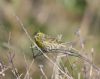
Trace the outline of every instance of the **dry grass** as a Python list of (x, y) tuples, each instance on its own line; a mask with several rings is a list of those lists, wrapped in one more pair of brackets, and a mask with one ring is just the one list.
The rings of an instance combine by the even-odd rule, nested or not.
[[(24, 33), (32, 44), (34, 44), (37, 49), (43, 54), (42, 56), (43, 56), (47, 63), (40, 64), (43, 62), (40, 63), (35, 63), (36, 60), (37, 59), (32, 59), (30, 63), (28, 63), (26, 55), (23, 52), (23, 59), (25, 63), (23, 68), (24, 70), (24, 72), (20, 72), (20, 71), (19, 67), (18, 69), (15, 63), (14, 58), (16, 58), (16, 54), (17, 52), (11, 47), (9, 47), (13, 45), (11, 45), (11, 41), (13, 37), (12, 33), (10, 32), (8, 37), (7, 48), (7, 62), (6, 62), (2, 59), (0, 59), (0, 79), (7, 79), (7, 78), (9, 75), (10, 74), (12, 78), (8, 78), (11, 79), (34, 79), (34, 76), (31, 76), (36, 73), (30, 72), (36, 69), (33, 68), (34, 63), (37, 64), (37, 67), (40, 72), (39, 77), (37, 78), (42, 79), (99, 79), (100, 77), (100, 70), (98, 66), (94, 64), (94, 54), (95, 52), (93, 48), (91, 48), (91, 50), (87, 52), (85, 48), (84, 39), (84, 35), (86, 36), (87, 34), (87, 26), (89, 26), (91, 18), (87, 18), (89, 10), (87, 9), (89, 9), (91, 5), (90, 4), (87, 8), (83, 17), (83, 20), (80, 27), (77, 31), (75, 35), (75, 38), (76, 36), (78, 40), (75, 42), (78, 43), (80, 46), (80, 51), (78, 48), (77, 52), (86, 58), (77, 57), (73, 57), (59, 52), (59, 54), (51, 54), (54, 56), (49, 56), (49, 54), (45, 54), (37, 45), (32, 38), (25, 27), (21, 20), (14, 11), (15, 10), (11, 9), (11, 13), (12, 17), (14, 17), (15, 20), (13, 21), (17, 20), (17, 23), (20, 28), (21, 29), (25, 32)], [(45, 64), (48, 64), (52, 67), (50, 68), (45, 68)], [(81, 28), (82, 29), (86, 31), (84, 32), (82, 33)], [(69, 46), (72, 48), (73, 48), (73, 44)], [(40, 16), (41, 24), (42, 22), (41, 18)], [(89, 23), (86, 21), (89, 20)], [(48, 77), (48, 73), (50, 74)], [(20, 60), (19, 58), (18, 62)], [(44, 61), (41, 59), (40, 59), (40, 60)], [(50, 70), (51, 74), (49, 72)], [(93, 10), (95, 9), (94, 7)], [(6, 10), (8, 9), (3, 9)], [(45, 20), (44, 18), (44, 20), (43, 23)], [(16, 22), (14, 22), (15, 23), (16, 25)], [(74, 49), (76, 50), (75, 47)], [(41, 56), (39, 57), (42, 58)]]

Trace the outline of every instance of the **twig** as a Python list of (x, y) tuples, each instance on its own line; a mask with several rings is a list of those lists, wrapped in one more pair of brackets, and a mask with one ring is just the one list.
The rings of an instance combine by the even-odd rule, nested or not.
[[(90, 69), (89, 78), (91, 79), (92, 77), (93, 72), (93, 68), (91, 64)], [(94, 49), (92, 47), (91, 52), (91, 58), (93, 64), (93, 61)]]
[(29, 66), (29, 68), (28, 68), (25, 76), (24, 79), (27, 79), (27, 75), (29, 72), (34, 62), (34, 58)]
[(27, 66), (25, 66), (27, 73), (24, 75), (27, 76), (23, 78), (26, 79), (30, 79), (28, 67), (27, 61), (24, 53), (23, 52), (24, 56), (25, 64)]
[[(54, 73), (55, 71), (54, 75), (55, 75), (54, 79), (60, 79), (59, 76), (60, 78), (60, 73), (58, 68), (55, 67)], [(55, 62), (59, 67), (60, 65), (60, 55), (59, 53), (56, 59), (56, 62)]]
[(29, 64), (29, 68), (28, 66), (26, 58), (24, 53), (23, 52), (25, 61), (26, 67), (26, 71), (27, 71), (23, 79), (31, 79), (30, 75), (29, 77), (29, 72), (33, 64), (34, 60), (34, 58), (32, 61), (30, 65)]
[[(23, 75), (21, 73), (20, 75), (14, 65), (13, 60), (13, 59), (15, 55), (14, 52), (12, 55), (10, 51), (11, 51), (9, 47), (8, 54), (8, 58), (12, 68), (12, 71), (14, 75), (16, 78), (17, 79), (21, 79), (19, 78)], [(10, 31), (8, 41), (8, 45), (10, 45), (11, 36), (11, 32)]]
[(0, 61), (0, 78), (5, 76), (5, 71), (6, 71), (10, 68), (6, 66), (5, 66), (1, 60)]
[(79, 28), (77, 32), (76, 33), (76, 34), (79, 38), (80, 44), (82, 49), (84, 49), (84, 41), (81, 35), (81, 32)]
[(78, 79), (81, 79), (81, 76), (80, 78), (81, 74), (79, 71), (78, 75)]
[(46, 79), (48, 79), (44, 71), (43, 70), (43, 65), (39, 65), (40, 69), (40, 70), (45, 78)]

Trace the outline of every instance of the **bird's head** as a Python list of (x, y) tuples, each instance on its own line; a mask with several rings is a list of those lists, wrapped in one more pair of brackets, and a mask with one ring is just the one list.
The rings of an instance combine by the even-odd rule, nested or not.
[(39, 32), (35, 34), (34, 37), (35, 41), (42, 41), (45, 36), (45, 34), (41, 32)]
[(45, 34), (41, 32), (39, 32), (34, 35), (34, 40), (38, 46), (42, 48), (44, 46), (43, 43), (43, 39), (45, 39)]

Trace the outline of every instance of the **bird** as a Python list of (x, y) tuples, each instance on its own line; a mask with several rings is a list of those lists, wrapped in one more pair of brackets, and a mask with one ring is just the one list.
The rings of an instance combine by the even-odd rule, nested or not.
[[(61, 51), (63, 52), (68, 51), (66, 52), (70, 51), (71, 52), (70, 50), (72, 50), (71, 47), (71, 45), (69, 45), (65, 43), (64, 43), (60, 40), (55, 37), (50, 36), (45, 34), (41, 32), (39, 32), (34, 36), (34, 40), (37, 45), (43, 52), (47, 53), (52, 52), (53, 53), (58, 51), (62, 52)], [(74, 53), (75, 53), (75, 52), (74, 51)]]

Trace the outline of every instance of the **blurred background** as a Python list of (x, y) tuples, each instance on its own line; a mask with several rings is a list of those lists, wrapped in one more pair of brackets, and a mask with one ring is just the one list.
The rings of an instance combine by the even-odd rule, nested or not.
[[(32, 52), (30, 48), (31, 42), (27, 37), (20, 24), (16, 17), (14, 15), (15, 13), (17, 17), (18, 16), (24, 25), (31, 37), (33, 38), (35, 32), (39, 32), (39, 31), (49, 35), (56, 36), (60, 34), (62, 34), (63, 35), (62, 40), (65, 42), (76, 40), (78, 39), (76, 33), (79, 28), (80, 32), (80, 33), (83, 40), (85, 40), (85, 51), (89, 52), (90, 50), (91, 52), (91, 48), (94, 48), (94, 53), (93, 57), (94, 63), (98, 66), (100, 66), (100, 35), (100, 0), (0, 0), (0, 60), (2, 60), (7, 66), (8, 62), (8, 53), (9, 49), (7, 48), (10, 48), (15, 54), (14, 60), (13, 60), (16, 67), (17, 68), (18, 68), (19, 73), (25, 73), (25, 61), (23, 53), (24, 54), (25, 54), (27, 61), (27, 62), (29, 65), (32, 60)], [(36, 64), (33, 64), (33, 68), (31, 70), (31, 74), (29, 74), (33, 77), (31, 78), (40, 79), (40, 75), (41, 73), (38, 68)], [(13, 75), (11, 75), (11, 71), (5, 78), (5, 79), (13, 79)], [(10, 43), (8, 46), (9, 33), (11, 33), (11, 36)], [(78, 47), (79, 50), (80, 48), (80, 46), (76, 46)], [(48, 64), (51, 66), (53, 65)]]

